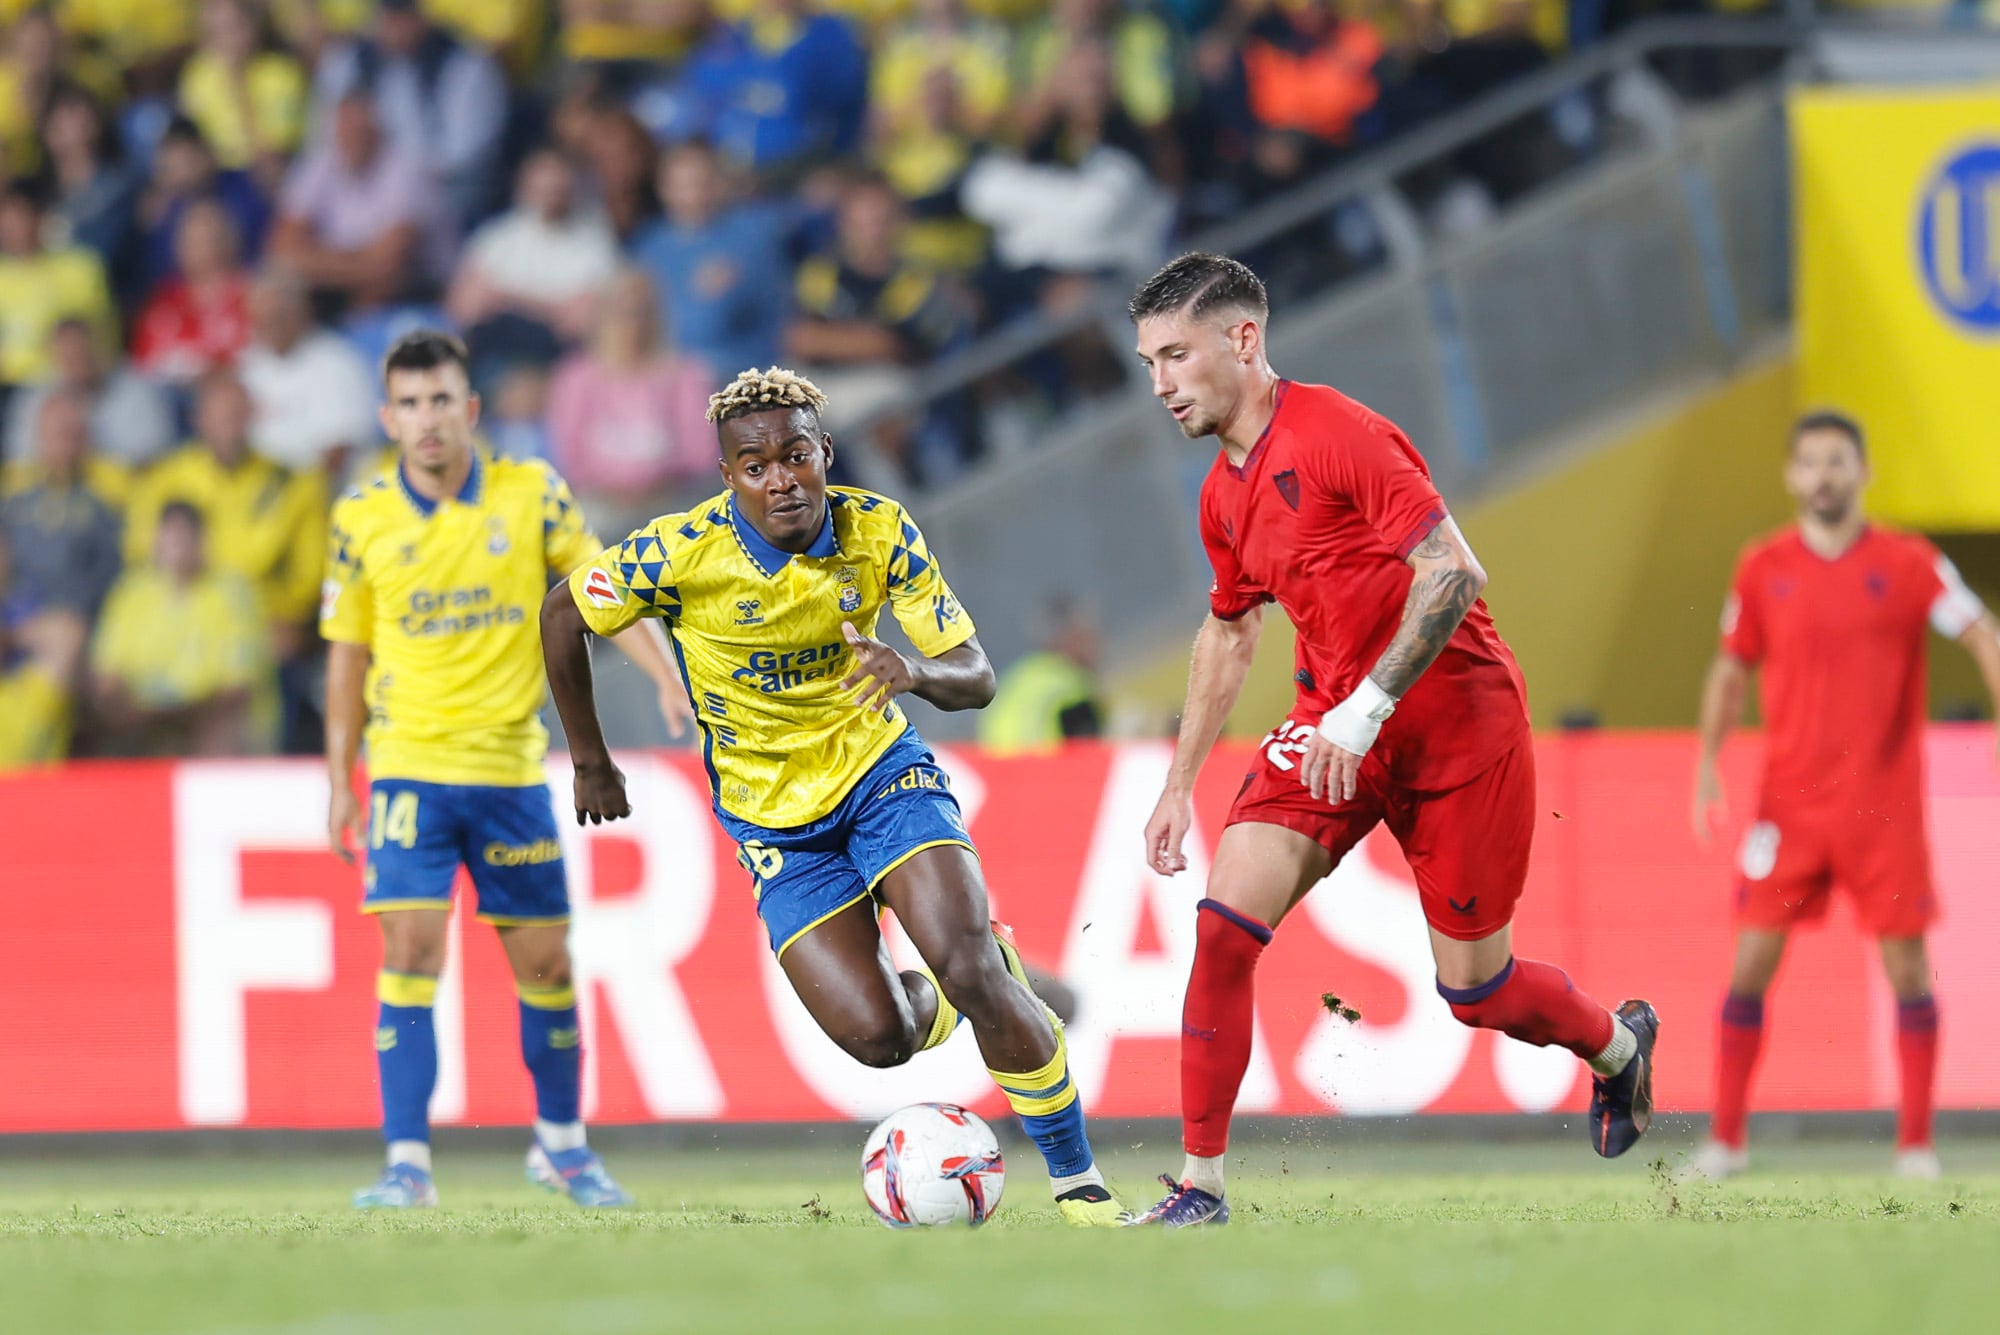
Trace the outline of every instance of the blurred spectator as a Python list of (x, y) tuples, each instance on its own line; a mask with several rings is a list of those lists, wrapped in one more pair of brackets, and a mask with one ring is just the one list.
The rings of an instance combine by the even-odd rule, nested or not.
[(516, 459), (546, 459), (552, 454), (548, 421), (550, 376), (543, 368), (517, 365), (500, 374), (490, 395), (483, 400), (480, 430), (497, 455)]
[[(966, 212), (993, 227), (996, 258), (1011, 269), (1066, 274), (1095, 274), (1152, 267), (1163, 249), (1173, 216), (1173, 200), (1148, 174), (1143, 159), (1146, 138), (1117, 99), (1104, 46), (1086, 42), (1065, 55), (1062, 78), (1046, 101), (1050, 109), (1020, 158), (996, 153), (985, 157), (968, 173), (961, 196)], [(1038, 278), (1025, 285), (1027, 293), (1049, 303)], [(1017, 296), (1001, 304), (1015, 309), (1026, 303)]]
[(1103, 730), (1103, 714), (1097, 698), (1100, 639), (1097, 621), (1087, 608), (1065, 595), (1051, 599), (1044, 613), (1046, 625), (1041, 648), (1016, 661), (1000, 675), (994, 700), (980, 715), (978, 735), (982, 747), (996, 756), (1054, 750), (1066, 739), (1099, 737)]
[(643, 124), (623, 107), (593, 110), (582, 123), (587, 131), (579, 153), (571, 152), (572, 160), (587, 164), (595, 196), (621, 244), (629, 242), (658, 215), (658, 201), (654, 192), (657, 152), (655, 143)]
[(180, 71), (178, 98), (181, 109), (195, 124), (221, 166), (233, 170), (254, 170), (261, 180), (274, 188), (282, 178), (283, 162), (304, 140), (308, 88), (306, 73), (300, 62), (277, 44), (268, 12), (253, 0), (203, 0), (200, 13), (201, 44)]
[(269, 7), (284, 43), (299, 54), (308, 66), (315, 67), (341, 41), (359, 36), (366, 29), (374, 14), (375, 0), (271, 0)]
[(212, 200), (227, 213), (241, 244), (242, 259), (253, 262), (261, 252), (272, 208), (247, 172), (219, 169), (211, 150), (194, 123), (181, 117), (169, 124), (153, 152), (151, 180), (139, 203), (139, 222), (143, 231), (141, 267), (143, 286), (149, 292), (178, 273), (177, 256), (179, 221), (184, 211), (197, 200)]
[(316, 109), (322, 124), (332, 123), (341, 101), (354, 93), (372, 99), (377, 121), (397, 143), (440, 176), (454, 216), (461, 226), (481, 218), (496, 199), (504, 182), (500, 154), (507, 117), (507, 91), (504, 76), (490, 55), (461, 43), (426, 18), (416, 0), (378, 0), (370, 35), (341, 44), (322, 58), (315, 81)]
[(264, 632), (250, 588), (237, 576), (212, 570), (207, 560), (202, 513), (187, 502), (174, 501), (160, 512), (149, 565), (135, 566), (121, 577), (106, 603), (91, 651), (91, 702), (108, 748), (125, 754), (233, 755), (267, 748), (269, 666)]
[(56, 9), (68, 34), (99, 53), (124, 75), (129, 88), (142, 95), (151, 95), (171, 85), (168, 75), (193, 42), (195, 34), (195, 4), (190, 0), (64, 0)]
[(14, 588), (4, 532), (0, 532), (0, 773), (57, 762), (67, 754), (71, 717), (71, 699), (88, 633), (87, 622), (74, 612), (41, 610)]
[(189, 383), (212, 369), (232, 365), (250, 338), (248, 307), (249, 275), (241, 264), (238, 237), (226, 209), (214, 200), (200, 199), (181, 211), (176, 241), (178, 275), (157, 286), (137, 317), (133, 340), (133, 358), (139, 369), (155, 379), (180, 384)]
[(8, 493), (0, 503), (0, 532), (4, 532), (21, 591), (40, 606), (62, 608), (93, 618), (118, 573), (120, 562), (120, 527), (114, 469), (107, 466), (91, 467), (87, 401), (74, 389), (58, 389), (45, 399), (36, 422), (35, 454), (28, 466), (13, 470)]
[(931, 273), (907, 264), (899, 247), (906, 219), (901, 199), (880, 176), (863, 176), (848, 184), (839, 204), (836, 243), (832, 252), (809, 257), (798, 266), (795, 282), (796, 315), (786, 332), (786, 358), (815, 367), (812, 373), (842, 420), (863, 417), (903, 396), (909, 386), (905, 368), (936, 356), (968, 332), (963, 306)]
[(676, 61), (686, 54), (694, 36), (705, 26), (707, 16), (701, 0), (562, 0), (562, 47), (564, 56), (574, 64), (593, 67), (619, 85), (642, 81), (666, 63)]
[(512, 77), (526, 79), (538, 69), (545, 54), (544, 38), (549, 17), (547, 0), (424, 0), (423, 11), (461, 40), (494, 56)]
[(344, 96), (335, 106), (331, 130), (298, 162), (287, 182), (270, 247), (272, 257), (299, 271), (316, 293), (324, 294), (345, 309), (365, 309), (419, 293), (441, 279), (448, 265), (449, 235), (444, 202), (429, 171), (411, 151), (384, 139), (373, 106), (365, 94)]
[(329, 498), (325, 477), (316, 470), (296, 473), (252, 451), (249, 434), (252, 405), (247, 391), (232, 373), (212, 372), (199, 385), (195, 411), (196, 439), (163, 459), (134, 482), (126, 507), (125, 560), (136, 567), (148, 560), (163, 511), (173, 502), (185, 502), (200, 512), (206, 530), (208, 559), (215, 569), (239, 576), (251, 586), (269, 623), (274, 653), (282, 660), (300, 652), (317, 609)]
[[(786, 331), (786, 358), (805, 367), (831, 400), (828, 424), (836, 433), (904, 406), (915, 395), (914, 367), (961, 344), (971, 333), (966, 299), (947, 282), (904, 259), (900, 246), (906, 220), (901, 199), (880, 176), (864, 176), (849, 183), (838, 205), (836, 241), (831, 252), (811, 256), (800, 264), (795, 279), (796, 315)], [(956, 475), (969, 449), (962, 401), (953, 397), (917, 410), (917, 422), (898, 416), (878, 423), (869, 440), (877, 457), (893, 465), (903, 478), (937, 486)], [(869, 462), (857, 456), (856, 468)]]
[(479, 381), (488, 366), (522, 361), (546, 365), (587, 332), (597, 294), (621, 264), (617, 241), (600, 211), (579, 206), (573, 169), (553, 148), (530, 153), (518, 172), (514, 209), (484, 224), (469, 240), (444, 304), (449, 316), (466, 331)]
[(344, 339), (314, 324), (307, 290), (298, 275), (279, 268), (260, 275), (251, 286), (248, 305), (253, 337), (237, 363), (254, 407), (250, 439), (257, 451), (298, 473), (323, 468), (337, 477), (356, 452), (374, 444), (380, 436), (374, 408), (380, 396), (372, 374)]
[(1043, 137), (1071, 104), (1070, 89), (1080, 78), (1108, 79), (1112, 104), (1147, 143), (1139, 158), (1155, 166), (1162, 180), (1178, 185), (1178, 159), (1168, 124), (1180, 96), (1173, 34), (1155, 14), (1121, 10), (1114, 0), (1054, 0), (1047, 17), (1027, 30), (1020, 44), (1022, 83), (1028, 92), (1013, 116), (1021, 142), (1033, 142)]
[(868, 57), (848, 21), (836, 15), (810, 12), (804, 0), (762, 0), (754, 18), (716, 26), (688, 60), (683, 78), (697, 107), (695, 131), (717, 144), (726, 158), (764, 175), (787, 174), (854, 151), (858, 146), (866, 104)]
[(147, 464), (165, 452), (174, 441), (173, 405), (159, 388), (121, 362), (106, 362), (91, 326), (83, 320), (72, 318), (60, 322), (49, 337), (53, 376), (48, 383), (20, 391), (9, 406), (7, 436), (9, 456), (22, 459), (31, 451), (44, 403), (55, 393), (69, 393), (86, 405), (88, 428), (95, 455), (130, 469)]
[(1381, 38), (1370, 24), (1345, 17), (1331, 0), (1305, 0), (1288, 6), (1271, 6), (1250, 25), (1240, 50), (1245, 94), (1250, 114), (1263, 134), (1256, 155), (1258, 166), (1266, 175), (1289, 181), (1320, 161), (1290, 162), (1293, 155), (1323, 160), (1323, 155), (1281, 149), (1286, 133), (1302, 137), (1313, 148), (1353, 145), (1359, 119), (1375, 105), (1380, 95), (1377, 68), (1386, 50)]
[(78, 85), (65, 85), (54, 94), (44, 125), (52, 203), (50, 223), (60, 228), (70, 243), (95, 251), (118, 291), (128, 291), (131, 285), (136, 199), (142, 182), (124, 161), (117, 131), (93, 96)]
[(78, 247), (45, 247), (42, 208), (29, 188), (15, 182), (0, 192), (0, 308), (7, 316), (0, 324), (0, 382), (12, 387), (42, 379), (50, 372), (49, 338), (57, 323), (72, 317), (87, 321), (104, 349), (113, 347), (116, 339), (115, 314), (103, 264), (94, 252)]
[(649, 503), (665, 491), (684, 496), (690, 482), (716, 483), (717, 438), (704, 416), (714, 379), (707, 366), (679, 354), (660, 337), (661, 320), (651, 284), (642, 269), (622, 270), (604, 293), (589, 346), (562, 362), (548, 391), (551, 459), (603, 525), (621, 533), (654, 512)]
[(915, 17), (889, 34), (878, 49), (870, 72), (871, 158), (910, 205), (909, 255), (933, 266), (963, 272), (976, 268), (985, 254), (985, 230), (959, 213), (957, 198), (959, 182), (977, 150), (987, 141), (1008, 104), (1010, 53), (1008, 30), (996, 24), (968, 21), (963, 0), (920, 0)]
[(778, 362), (783, 327), (790, 309), (789, 262), (785, 252), (786, 216), (778, 205), (732, 201), (716, 152), (704, 142), (693, 141), (670, 148), (662, 158), (658, 184), (666, 215), (643, 231), (632, 248), (633, 259), (649, 272), (664, 309), (671, 313), (676, 343), (724, 379), (750, 367), (766, 367)]

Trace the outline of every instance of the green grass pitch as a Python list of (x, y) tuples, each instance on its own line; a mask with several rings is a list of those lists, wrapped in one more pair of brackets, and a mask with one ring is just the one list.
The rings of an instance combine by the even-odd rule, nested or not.
[[(442, 1210), (405, 1216), (357, 1215), (342, 1204), (375, 1167), (367, 1155), (0, 1159), (0, 1330), (12, 1332), (220, 1332), (271, 1335), (866, 1330), (929, 1332), (1261, 1331), (1703, 1333), (2000, 1331), (2000, 1142), (1946, 1143), (1946, 1179), (1921, 1185), (1885, 1179), (1887, 1147), (1806, 1144), (1770, 1149), (1753, 1175), (1725, 1185), (1675, 1186), (1666, 1170), (1687, 1144), (1657, 1137), (1616, 1165), (1596, 1162), (1583, 1144), (1347, 1146), (1337, 1128), (1245, 1149), (1231, 1189), (1237, 1220), (1228, 1230), (1070, 1232), (1056, 1223), (1031, 1147), (1009, 1142), (1011, 1177), (1002, 1214), (985, 1230), (897, 1234), (876, 1225), (860, 1198), (853, 1137), (774, 1152), (632, 1149), (606, 1155), (643, 1209), (588, 1216), (523, 1184), (515, 1155), (439, 1150)], [(1178, 1164), (1171, 1134), (1101, 1149), (1110, 1177), (1129, 1205), (1152, 1198), (1149, 1174)]]

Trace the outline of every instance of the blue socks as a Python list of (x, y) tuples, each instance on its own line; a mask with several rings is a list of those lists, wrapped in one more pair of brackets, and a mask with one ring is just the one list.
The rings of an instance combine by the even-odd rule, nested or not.
[(437, 977), (384, 971), (378, 973), (378, 1021), (375, 1038), (382, 1104), (384, 1140), (391, 1145), (429, 1144), (428, 1106), (437, 1080), (438, 1062), (433, 1012), (438, 983)]

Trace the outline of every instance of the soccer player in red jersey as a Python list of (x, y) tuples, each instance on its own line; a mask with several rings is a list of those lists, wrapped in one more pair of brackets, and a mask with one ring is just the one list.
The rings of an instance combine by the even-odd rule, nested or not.
[(1940, 1172), (1930, 1133), (1938, 1022), (1924, 935), (1937, 914), (1924, 827), (1921, 744), (1925, 710), (1926, 626), (1964, 645), (1975, 656), (1990, 693), (2000, 698), (2000, 643), (1992, 617), (1931, 543), (1868, 523), (1859, 500), (1869, 477), (1864, 436), (1855, 421), (1832, 411), (1802, 417), (1793, 427), (1784, 480), (1798, 507), (1798, 521), (1745, 550), (1725, 606), (1721, 646), (1703, 689), (1693, 815), (1697, 839), (1711, 840), (1723, 800), (1716, 766), (1725, 738), (1740, 717), (1752, 674), (1761, 671), (1768, 750), (1759, 803), (1739, 854), (1736, 952), (1721, 1018), (1716, 1102), (1710, 1139), (1693, 1162), (1706, 1176), (1725, 1177), (1747, 1166), (1745, 1124), (1748, 1089), (1763, 1039), (1763, 1003), (1793, 926), (1823, 918), (1836, 882), (1849, 894), (1860, 922), (1879, 938), (1881, 958), (1898, 1003), (1898, 1050), (1901, 1084), (1895, 1169), (1902, 1176), (1934, 1178)]
[(1180, 1226), (1227, 1222), (1222, 1166), (1232, 1109), (1250, 1056), (1254, 967), (1280, 921), (1379, 821), (1387, 824), (1411, 864), (1428, 924), (1440, 993), (1460, 1022), (1577, 1053), (1595, 1075), (1589, 1129), (1593, 1147), (1608, 1158), (1625, 1152), (1649, 1126), (1656, 1013), (1640, 1000), (1607, 1012), (1552, 965), (1514, 957), (1510, 924), (1527, 872), (1536, 804), (1532, 749), (1522, 676), (1479, 597), (1487, 578), (1433, 485), (1424, 461), (1396, 425), (1330, 388), (1281, 380), (1266, 361), (1266, 291), (1246, 265), (1222, 256), (1192, 253), (1170, 263), (1137, 291), (1130, 308), (1153, 389), (1189, 439), (1217, 436), (1223, 446), (1201, 490), (1200, 529), (1214, 572), (1209, 614), (1194, 645), (1185, 709), (1169, 779), (1145, 833), (1148, 861), (1162, 875), (1182, 871), (1194, 780), (1239, 693), (1258, 639), (1263, 604), (1279, 602), (1297, 629), (1295, 709), (1264, 741), (1230, 813), (1197, 914), (1197, 948), (1184, 1004), (1181, 1058), (1185, 1169), (1160, 1203), (1134, 1222)]

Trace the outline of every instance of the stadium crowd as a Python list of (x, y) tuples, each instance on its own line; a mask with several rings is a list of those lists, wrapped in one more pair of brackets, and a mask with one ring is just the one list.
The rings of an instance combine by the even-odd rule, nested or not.
[[(335, 489), (380, 461), (375, 361), (393, 338), (419, 324), (455, 328), (470, 344), (491, 449), (552, 460), (608, 535), (715, 487), (705, 397), (739, 368), (782, 362), (806, 370), (831, 395), (836, 421), (871, 425), (843, 480), (904, 488), (948, 482), (982, 450), (979, 414), (953, 398), (895, 421), (922, 367), (1009, 320), (1076, 309), (1099, 279), (1152, 265), (1171, 241), (1599, 35), (1633, 6), (1560, 0), (826, 0), (0, 0), (0, 695), (0, 768), (73, 755), (315, 751), (316, 605), (327, 507)], [(1102, 376), (1102, 347), (1025, 362), (1010, 395), (1055, 410)], [(1504, 198), (1519, 153), (1467, 165), (1473, 188)], [(1319, 237), (1311, 265), (1338, 267)]]

